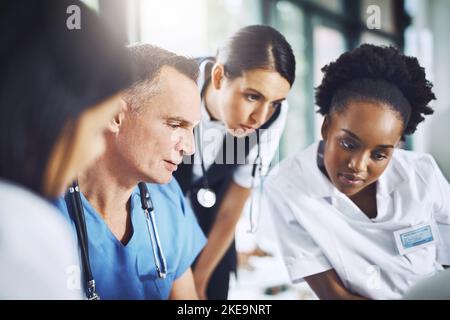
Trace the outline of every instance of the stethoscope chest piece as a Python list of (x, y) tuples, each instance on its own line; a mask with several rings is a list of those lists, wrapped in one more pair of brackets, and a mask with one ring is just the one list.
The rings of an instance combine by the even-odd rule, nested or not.
[(201, 206), (205, 207), (206, 208), (210, 208), (214, 206), (216, 202), (216, 196), (215, 192), (208, 188), (202, 188), (198, 190), (197, 195), (197, 200)]

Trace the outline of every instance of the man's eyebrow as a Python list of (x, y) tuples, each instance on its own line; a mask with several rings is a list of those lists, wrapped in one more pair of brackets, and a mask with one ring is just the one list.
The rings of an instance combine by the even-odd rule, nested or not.
[(167, 116), (166, 119), (168, 121), (180, 122), (181, 124), (186, 125), (194, 125), (193, 123), (186, 119), (182, 117), (176, 116), (175, 117), (171, 116)]
[[(340, 129), (345, 132), (353, 138), (359, 141), (360, 143), (361, 141), (361, 139), (355, 134), (349, 130), (345, 129)], [(394, 146), (392, 145), (379, 145), (376, 147), (381, 148), (394, 148)]]

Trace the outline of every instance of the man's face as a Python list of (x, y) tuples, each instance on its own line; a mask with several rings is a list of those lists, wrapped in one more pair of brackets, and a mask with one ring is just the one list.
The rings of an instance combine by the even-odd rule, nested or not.
[(201, 101), (198, 88), (194, 81), (171, 67), (163, 67), (160, 73), (155, 96), (150, 99), (145, 105), (141, 105), (137, 111), (130, 111), (126, 112), (116, 140), (117, 153), (121, 162), (120, 167), (124, 167), (126, 171), (118, 174), (128, 175), (141, 181), (164, 184), (170, 181), (173, 173), (182, 160), (183, 155), (192, 155), (195, 151), (195, 146), (193, 134), (193, 129), (199, 122), (201, 117), (200, 108)]

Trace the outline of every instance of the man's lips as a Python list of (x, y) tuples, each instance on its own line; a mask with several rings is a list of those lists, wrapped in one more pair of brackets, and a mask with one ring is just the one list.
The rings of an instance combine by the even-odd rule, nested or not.
[(164, 163), (167, 170), (172, 171), (172, 172), (177, 170), (178, 166), (181, 162), (182, 161), (176, 162), (175, 162), (168, 160), (164, 160)]

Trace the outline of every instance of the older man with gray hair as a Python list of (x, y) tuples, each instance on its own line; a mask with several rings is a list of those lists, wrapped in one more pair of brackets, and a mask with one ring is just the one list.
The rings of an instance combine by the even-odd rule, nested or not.
[[(79, 176), (80, 196), (87, 229), (90, 265), (100, 299), (196, 299), (197, 295), (190, 266), (205, 244), (206, 240), (189, 205), (185, 201), (177, 182), (171, 177), (184, 155), (191, 155), (195, 151), (193, 129), (200, 121), (200, 97), (196, 82), (198, 67), (194, 61), (154, 46), (142, 44), (129, 47), (136, 70), (144, 80), (136, 83), (123, 94), (123, 110), (112, 120), (106, 133), (106, 151), (88, 171)], [(70, 221), (75, 221), (76, 209), (67, 196), (58, 200), (58, 205)]]

